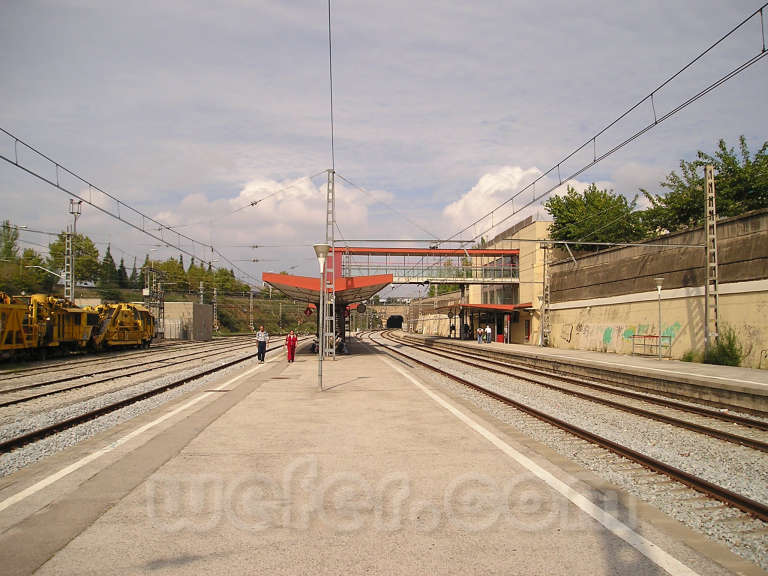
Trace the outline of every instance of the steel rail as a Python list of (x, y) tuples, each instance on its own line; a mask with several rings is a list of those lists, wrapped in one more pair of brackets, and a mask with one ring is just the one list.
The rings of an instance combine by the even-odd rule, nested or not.
[[(187, 383), (251, 359), (257, 356), (257, 352), (244, 357), (233, 360), (219, 366), (207, 369), (201, 372), (187, 376), (159, 387), (104, 406), (98, 409), (87, 412), (26, 433), (4, 441), (0, 442), (0, 454), (9, 452), (22, 446), (41, 439), (118, 410), (130, 405), (163, 393)], [(266, 350), (271, 351), (281, 348), (282, 344)]]
[(382, 347), (461, 384), (545, 422), (589, 442), (597, 445), (655, 472), (665, 475), (674, 480), (724, 503), (737, 508), (763, 521), (768, 522), (768, 506), (764, 504), (732, 491), (615, 442), (564, 421), (455, 375), (409, 355), (388, 345), (377, 342)]
[(95, 363), (112, 362), (153, 353), (158, 353), (172, 349), (191, 349), (211, 344), (207, 342), (182, 341), (164, 341), (164, 343), (155, 343), (149, 350), (136, 351), (126, 347), (122, 348), (115, 348), (98, 355), (89, 354), (78, 351), (60, 361), (48, 363), (42, 366), (37, 365), (20, 368), (13, 368), (5, 370), (0, 370), (0, 383), (31, 376), (35, 372), (46, 373), (62, 371), (74, 367)]
[[(483, 357), (484, 364), (468, 362), (473, 366), (493, 372), (511, 376), (557, 391), (670, 424), (685, 427), (701, 433), (768, 452), (768, 443), (707, 427), (691, 422), (623, 404), (535, 379), (513, 372), (519, 370), (549, 378), (558, 379), (571, 384), (597, 390), (672, 409), (757, 429), (763, 431), (768, 431), (768, 422), (732, 414), (728, 414), (700, 407), (687, 405), (676, 401), (644, 396), (640, 393), (627, 391), (589, 382), (576, 378), (528, 367), (515, 363), (509, 363)], [(456, 358), (435, 351), (435, 346), (419, 346), (422, 350), (441, 357), (451, 359)], [(473, 355), (451, 349), (449, 353), (466, 359), (477, 359)], [(418, 341), (405, 337), (400, 340), (390, 334), (389, 339), (418, 345)], [(486, 363), (509, 368), (507, 370), (499, 370), (486, 365)], [(448, 347), (438, 346), (439, 350), (448, 351)]]
[[(605, 378), (595, 378), (609, 384), (604, 385), (567, 375), (558, 370), (546, 370), (529, 366), (512, 360), (499, 361), (483, 355), (483, 359), (493, 364), (510, 367), (535, 374), (559, 379), (580, 386), (624, 396), (654, 404), (690, 412), (695, 414), (766, 431), (768, 431), (768, 422), (703, 407), (685, 404), (669, 398), (658, 398), (641, 393), (614, 387), (618, 385)], [(436, 348), (453, 353), (466, 358), (476, 358), (478, 357), (467, 352), (458, 351), (459, 346), (453, 347), (438, 343), (437, 345), (429, 344), (429, 348)], [(409, 341), (414, 342), (413, 338), (404, 337)]]
[[(96, 364), (100, 366), (117, 362), (126, 361), (139, 357), (155, 356), (164, 353), (186, 352), (190, 350), (208, 347), (214, 348), (214, 344), (210, 342), (196, 342), (186, 346), (157, 346), (138, 352), (115, 349), (110, 350), (114, 352), (127, 352), (118, 354), (91, 356), (89, 358), (71, 361), (66, 361), (46, 366), (26, 369), (24, 373), (13, 373), (4, 378), (0, 373), (0, 386), (8, 382), (22, 378), (31, 378), (43, 374), (65, 372), (72, 368), (76, 369)], [(30, 385), (26, 387), (34, 387), (40, 385), (53, 384), (73, 378), (62, 378), (57, 380), (50, 380), (43, 383)], [(24, 389), (24, 387), (0, 389), (0, 393)], [(92, 371), (89, 375), (106, 373), (114, 369)], [(131, 367), (140, 364), (132, 364), (124, 367)], [(226, 345), (221, 344), (222, 348)], [(28, 372), (36, 372), (31, 374)]]
[[(0, 388), (0, 395), (57, 384), (62, 382), (71, 381), (79, 379), (123, 370), (127, 370), (139, 366), (146, 366), (153, 364), (165, 363), (168, 365), (173, 365), (170, 361), (206, 353), (214, 354), (247, 346), (249, 344), (242, 344), (239, 346), (232, 346), (232, 342), (225, 345), (216, 346), (206, 342), (205, 345), (181, 349), (177, 352), (184, 352), (174, 356), (155, 359), (147, 359), (141, 362), (135, 362), (132, 360), (123, 365), (79, 374), (72, 374), (41, 382), (32, 383), (10, 388)], [(110, 362), (120, 361), (126, 358), (121, 356), (110, 360)], [(147, 352), (145, 351), (144, 355), (151, 354), (155, 357), (154, 351)], [(207, 348), (208, 349), (202, 351), (196, 348)], [(165, 350), (158, 350), (157, 352), (165, 352)], [(0, 408), (5, 404), (0, 403)], [(190, 348), (196, 349), (190, 352)], [(60, 368), (57, 372), (63, 371)], [(101, 382), (106, 380), (98, 380)]]
[[(98, 373), (103, 374), (132, 368), (136, 366), (146, 366), (150, 364), (162, 364), (154, 367), (136, 370), (122, 374), (102, 378), (75, 385), (8, 400), (0, 402), (0, 408), (6, 407), (57, 394), (89, 387), (93, 385), (149, 372), (158, 368), (167, 368), (188, 362), (190, 356), (197, 356), (202, 359), (255, 346), (256, 342), (217, 350), (201, 355), (197, 351), (174, 357), (173, 362), (162, 359), (121, 367), (112, 368)], [(78, 380), (90, 376), (86, 374), (68, 378), (64, 378), (40, 384), (32, 384), (8, 390), (1, 392), (6, 393), (45, 386), (72, 380)]]

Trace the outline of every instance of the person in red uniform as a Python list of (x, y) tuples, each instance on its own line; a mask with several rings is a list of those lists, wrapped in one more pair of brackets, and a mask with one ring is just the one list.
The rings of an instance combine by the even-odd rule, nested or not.
[(287, 354), (288, 362), (290, 363), (294, 362), (295, 358), (295, 353), (297, 342), (297, 336), (292, 329), (286, 337), (285, 344), (287, 350)]

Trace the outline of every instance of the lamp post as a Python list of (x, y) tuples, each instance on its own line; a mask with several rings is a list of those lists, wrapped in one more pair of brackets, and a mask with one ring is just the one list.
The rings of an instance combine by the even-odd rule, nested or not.
[(326, 280), (325, 276), (325, 264), (330, 248), (330, 244), (315, 244), (313, 247), (315, 251), (320, 268), (320, 295), (318, 315), (318, 332), (319, 346), (318, 369), (318, 375), (319, 387), (321, 391), (323, 390), (322, 377), (322, 363), (324, 355), (324, 341), (325, 339), (324, 328)]
[(662, 322), (661, 299), (661, 294), (664, 277), (656, 277), (655, 280), (658, 296), (658, 315), (659, 329), (658, 356), (659, 360), (662, 360)]
[(24, 268), (36, 268), (41, 269), (51, 274), (60, 278), (63, 278), (62, 275), (43, 267), (38, 265), (24, 265)]

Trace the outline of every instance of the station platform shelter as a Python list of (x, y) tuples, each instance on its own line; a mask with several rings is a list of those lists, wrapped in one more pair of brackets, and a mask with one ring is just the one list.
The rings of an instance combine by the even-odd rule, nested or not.
[(463, 317), (461, 334), (463, 339), (474, 339), (478, 328), (484, 329), (489, 325), (492, 331), (491, 335), (492, 341), (502, 343), (531, 343), (532, 333), (533, 317), (538, 315), (538, 311), (532, 307), (532, 302), (516, 304), (461, 304), (460, 309), (460, 318)]
[[(392, 274), (379, 274), (381, 275), (348, 277), (336, 276), (334, 290), (335, 290), (336, 336), (346, 341), (346, 320), (349, 315), (349, 310), (358, 303), (367, 300), (391, 283), (393, 279)], [(263, 281), (293, 300), (307, 302), (310, 306), (308, 310), (319, 307), (320, 299), (321, 281), (319, 277), (307, 277), (265, 272), (262, 276)], [(317, 322), (320, 316), (316, 314)], [(321, 332), (317, 326), (317, 333)]]

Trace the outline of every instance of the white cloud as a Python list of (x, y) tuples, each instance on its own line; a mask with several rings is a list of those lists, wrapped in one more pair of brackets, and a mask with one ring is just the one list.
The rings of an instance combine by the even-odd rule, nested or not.
[[(550, 195), (544, 194), (557, 183), (548, 177), (541, 178), (542, 172), (536, 167), (505, 166), (495, 171), (484, 174), (472, 188), (458, 200), (443, 208), (443, 217), (456, 229), (462, 229), (477, 220), (480, 221), (468, 231), (469, 235), (492, 236), (532, 215), (538, 220), (550, 220), (549, 216), (542, 205), (551, 194), (565, 194), (569, 185), (581, 193), (592, 183), (575, 180), (569, 180), (553, 190)], [(599, 181), (595, 183), (601, 188), (613, 189), (612, 183), (607, 181)], [(504, 206), (498, 206), (509, 200)]]
[(488, 213), (523, 187), (542, 174), (536, 167), (526, 169), (516, 166), (506, 166), (496, 171), (483, 175), (472, 189), (458, 200), (448, 205), (443, 211), (444, 215), (456, 225), (474, 220)]
[[(260, 2), (223, 2), (216, 9), (178, 0), (141, 4), (71, 0), (57, 3), (22, 2), (0, 22), (0, 47), (15, 57), (2, 60), (0, 125), (132, 206), (180, 228), (188, 236), (218, 245), (232, 259), (255, 255), (252, 250), (229, 250), (227, 244), (311, 243), (325, 237), (325, 178), (320, 176), (233, 215), (233, 210), (330, 165), (326, 36), (323, 7), (307, 1), (266, 5)], [(338, 182), (337, 215), (346, 238), (424, 238), (424, 228), (444, 236), (457, 231), (490, 211), (565, 156), (699, 50), (752, 10), (745, 1), (684, 0), (671, 10), (660, 0), (645, 4), (603, 2), (587, 16), (598, 35), (581, 35), (585, 17), (572, 2), (441, 5), (438, 20), (433, 7), (395, 0), (389, 3), (359, 2), (334, 11), (334, 103), (336, 167), (370, 190), (367, 194)], [(764, 74), (755, 66), (579, 177), (614, 181), (615, 190), (631, 198), (641, 186), (653, 190), (681, 158), (692, 158), (697, 149), (711, 151), (720, 136), (732, 144), (743, 132), (754, 150), (762, 144), (768, 123), (764, 101)], [(69, 222), (67, 197), (5, 163), (0, 171), (5, 217), (25, 225), (58, 232)], [(85, 207), (77, 229), (141, 259), (157, 242)], [(534, 196), (531, 190), (478, 224), (472, 233), (509, 226), (531, 213), (545, 216)], [(285, 259), (273, 267), (284, 270), (312, 251), (301, 248), (294, 253), (273, 251), (263, 258)], [(589, 145), (562, 168), (565, 176), (591, 160), (596, 150)], [(597, 139), (597, 154), (628, 134), (622, 130)], [(509, 22), (547, 22), (546, 40), (537, 26), (524, 27), (509, 35)], [(10, 158), (16, 153), (12, 140), (0, 137), (0, 150)], [(681, 95), (699, 84), (681, 76)], [(541, 195), (553, 183), (541, 181), (535, 192)], [(633, 48), (625, 54), (606, 47), (617, 45)], [(691, 25), (690, 12), (695, 8), (702, 15)], [(442, 199), (461, 197), (446, 207)], [(152, 252), (171, 256), (171, 248)], [(253, 21), (263, 24), (254, 35)]]

